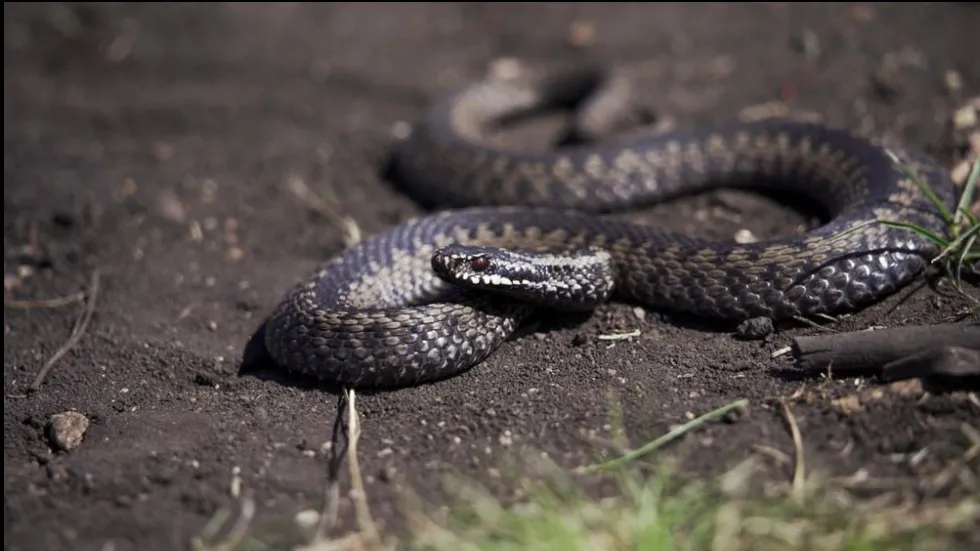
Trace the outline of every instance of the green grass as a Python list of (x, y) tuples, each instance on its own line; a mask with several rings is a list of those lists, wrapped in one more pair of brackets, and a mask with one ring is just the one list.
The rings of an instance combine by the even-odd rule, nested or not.
[(933, 259), (933, 263), (938, 263), (951, 278), (956, 290), (973, 302), (974, 307), (980, 306), (980, 299), (964, 291), (962, 285), (962, 275), (964, 266), (973, 266), (980, 261), (980, 218), (970, 211), (976, 190), (977, 182), (980, 177), (980, 160), (974, 162), (954, 212), (950, 213), (944, 204), (926, 183), (907, 167), (898, 163), (900, 167), (932, 202), (941, 213), (946, 224), (946, 235), (939, 235), (914, 225), (891, 221), (883, 221), (884, 224), (906, 229), (916, 233), (940, 247), (940, 254)]
[(950, 279), (956, 291), (970, 301), (974, 310), (980, 307), (980, 299), (965, 291), (962, 278), (965, 267), (974, 267), (977, 276), (980, 272), (975, 266), (980, 262), (980, 217), (970, 211), (976, 191), (977, 182), (980, 177), (980, 160), (974, 161), (961, 195), (953, 213), (933, 190), (909, 167), (901, 163), (893, 153), (892, 158), (898, 168), (906, 174), (933, 204), (941, 215), (945, 223), (943, 234), (938, 234), (926, 228), (902, 221), (886, 220), (875, 220), (856, 226), (838, 235), (843, 236), (868, 225), (877, 223), (913, 232), (937, 246), (940, 251), (931, 263), (937, 264)]
[[(803, 439), (788, 405), (782, 406), (794, 443), (792, 479), (758, 484), (763, 465), (762, 454), (752, 454), (718, 477), (698, 479), (683, 476), (677, 468), (682, 459), (660, 456), (645, 464), (647, 475), (638, 468), (643, 456), (657, 452), (670, 441), (689, 433), (733, 410), (746, 407), (748, 402), (738, 401), (705, 414), (614, 460), (569, 471), (537, 456), (525, 455), (509, 481), (521, 498), (507, 505), (470, 479), (448, 476), (445, 488), (450, 497), (446, 507), (426, 506), (406, 491), (402, 508), (409, 522), (409, 533), (401, 539), (380, 536), (369, 517), (366, 503), (355, 503), (361, 530), (338, 539), (300, 537), (295, 526), (290, 533), (284, 519), (246, 529), (240, 517), (224, 524), (233, 526), (232, 530), (220, 530), (216, 523), (194, 545), (195, 549), (248, 550), (289, 549), (306, 551), (396, 549), (423, 551), (517, 551), (526, 549), (564, 551), (667, 551), (794, 550), (841, 551), (946, 550), (967, 549), (963, 542), (971, 527), (980, 525), (980, 499), (932, 500), (917, 506), (897, 506), (894, 499), (858, 499), (849, 494), (844, 483), (804, 472)], [(581, 476), (604, 477), (614, 489), (602, 499), (583, 491)], [(964, 454), (963, 464), (980, 455), (980, 434), (969, 433), (974, 445)], [(350, 474), (356, 488), (361, 475), (354, 464)], [(214, 541), (213, 537), (219, 530), (226, 533), (223, 541)], [(356, 453), (356, 436), (352, 435), (351, 453)], [(352, 413), (352, 431), (356, 431), (356, 413)]]
[[(769, 484), (764, 489), (754, 482), (762, 467), (758, 456), (750, 456), (726, 473), (712, 479), (690, 480), (675, 475), (678, 461), (663, 457), (655, 461), (655, 476), (644, 475), (624, 461), (605, 462), (604, 468), (579, 469), (572, 472), (606, 472), (619, 490), (603, 500), (584, 494), (574, 475), (551, 464), (530, 469), (538, 475), (524, 476), (514, 484), (525, 497), (515, 506), (505, 506), (474, 483), (454, 480), (449, 486), (459, 502), (438, 520), (413, 514), (413, 537), (407, 548), (422, 551), (515, 551), (525, 549), (564, 551), (691, 550), (719, 551), (740, 550), (847, 550), (851, 551), (957, 549), (957, 538), (980, 522), (980, 500), (973, 498), (904, 508), (881, 500), (856, 500), (841, 485), (804, 472), (802, 440), (789, 407), (783, 406), (796, 446), (792, 482)], [(660, 438), (662, 444), (720, 415), (717, 409)], [(969, 453), (976, 455), (980, 446), (978, 442)], [(638, 460), (636, 452), (622, 455)]]
[(814, 480), (805, 498), (796, 499), (786, 495), (763, 496), (739, 490), (744, 476), (758, 464), (749, 460), (717, 480), (677, 482), (664, 475), (643, 479), (638, 475), (619, 474), (620, 495), (598, 501), (574, 490), (571, 480), (563, 484), (538, 480), (521, 483), (528, 497), (522, 504), (507, 508), (476, 487), (460, 486), (461, 508), (439, 523), (416, 523), (411, 549), (434, 551), (488, 550), (497, 551), (532, 549), (561, 551), (692, 550), (726, 551), (739, 549), (764, 550), (894, 550), (957, 549), (952, 529), (966, 530), (970, 524), (980, 522), (980, 503), (965, 499), (956, 503), (908, 508), (885, 506), (873, 501), (852, 503), (849, 498)]

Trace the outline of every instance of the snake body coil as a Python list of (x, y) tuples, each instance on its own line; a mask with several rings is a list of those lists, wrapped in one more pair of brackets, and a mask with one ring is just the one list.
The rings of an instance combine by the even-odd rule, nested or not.
[[(944, 221), (889, 154), (889, 150), (916, 173), (949, 205), (956, 190), (943, 169), (922, 155), (821, 125), (781, 120), (740, 123), (686, 132), (638, 135), (630, 139), (562, 148), (543, 153), (514, 152), (481, 144), (483, 130), (505, 116), (571, 100), (572, 95), (591, 98), (579, 104), (583, 127), (603, 122), (602, 109), (616, 108), (617, 80), (584, 70), (569, 79), (551, 78), (535, 84), (497, 79), (474, 84), (435, 106), (425, 120), (400, 147), (394, 163), (399, 178), (423, 199), (459, 208), (408, 221), (347, 249), (287, 295), (264, 325), (265, 345), (273, 360), (286, 368), (350, 387), (404, 386), (443, 378), (467, 369), (487, 357), (539, 304), (449, 283), (451, 263), (434, 261), (436, 252), (462, 246), (495, 246), (560, 255), (570, 266), (579, 257), (594, 273), (580, 277), (572, 270), (566, 291), (587, 302), (603, 293), (644, 305), (733, 321), (763, 316), (778, 319), (853, 310), (897, 290), (924, 268), (934, 248), (915, 234), (872, 222), (880, 219), (907, 221), (941, 233)], [(747, 187), (783, 186), (805, 193), (830, 209), (831, 222), (798, 236), (749, 244), (710, 241), (598, 215), (720, 185)], [(530, 256), (522, 268), (500, 261), (491, 283), (507, 279), (508, 270), (533, 269), (537, 257)]]

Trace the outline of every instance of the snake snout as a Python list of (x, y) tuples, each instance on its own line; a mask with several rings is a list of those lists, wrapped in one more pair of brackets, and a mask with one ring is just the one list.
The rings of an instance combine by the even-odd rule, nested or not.
[(528, 284), (526, 265), (520, 258), (515, 258), (515, 253), (491, 247), (471, 246), (453, 244), (440, 248), (434, 252), (431, 259), (432, 268), (439, 277), (450, 283), (489, 290), (507, 289), (520, 284)]
[(496, 293), (536, 305), (567, 310), (588, 310), (610, 297), (614, 281), (609, 254), (602, 251), (580, 251), (576, 254), (553, 254), (542, 252), (526, 252), (488, 246), (470, 246), (455, 244), (438, 249), (432, 256), (432, 266), (438, 276), (449, 283), (480, 291)]

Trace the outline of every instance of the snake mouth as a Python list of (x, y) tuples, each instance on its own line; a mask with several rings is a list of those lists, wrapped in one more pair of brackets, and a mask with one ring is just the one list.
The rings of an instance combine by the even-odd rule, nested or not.
[(534, 286), (540, 283), (541, 277), (535, 270), (528, 268), (527, 259), (518, 253), (505, 249), (491, 247), (469, 246), (454, 244), (439, 249), (433, 253), (431, 260), (432, 267), (437, 276), (449, 283), (489, 291), (508, 291), (520, 286)]
[(578, 250), (555, 254), (539, 252), (526, 252), (488, 246), (473, 246), (454, 244), (438, 249), (432, 256), (432, 269), (444, 281), (468, 289), (505, 296), (542, 307), (564, 310), (590, 310), (611, 296), (615, 278), (609, 253), (601, 250)]

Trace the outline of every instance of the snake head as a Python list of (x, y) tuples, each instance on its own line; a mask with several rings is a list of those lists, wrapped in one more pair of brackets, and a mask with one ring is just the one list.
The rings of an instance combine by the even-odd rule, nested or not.
[(609, 252), (589, 249), (558, 254), (538, 252), (526, 252), (497, 247), (451, 244), (435, 251), (431, 260), (433, 270), (443, 280), (465, 288), (500, 294), (542, 306), (566, 310), (588, 310), (611, 297), (614, 281)]

